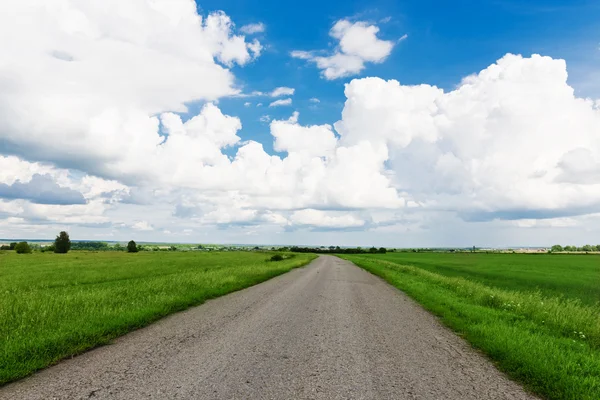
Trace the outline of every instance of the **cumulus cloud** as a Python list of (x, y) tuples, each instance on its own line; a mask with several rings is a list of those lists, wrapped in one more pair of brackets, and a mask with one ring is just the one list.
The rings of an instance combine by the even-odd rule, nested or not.
[[(0, 138), (10, 152), (35, 161), (49, 161), (63, 167), (93, 170), (94, 174), (115, 176), (105, 164), (139, 164), (143, 156), (154, 151), (165, 140), (159, 133), (160, 120), (155, 116), (160, 113), (186, 111), (186, 103), (196, 100), (213, 100), (237, 93), (232, 73), (221, 65), (246, 64), (258, 54), (259, 42), (246, 43), (243, 36), (235, 35), (233, 23), (225, 13), (217, 12), (204, 17), (197, 14), (195, 1), (189, 0), (137, 1), (126, 6), (119, 0), (107, 0), (100, 9), (83, 0), (65, 3), (10, 0), (2, 3), (0, 17), (0, 35), (16, 39), (0, 42), (0, 50), (4, 55), (0, 77)], [(31, 22), (25, 25), (21, 23), (24, 18)]]
[(266, 29), (265, 25), (261, 22), (260, 23), (256, 23), (250, 24), (245, 25), (240, 28), (240, 32), (249, 35), (260, 33), (264, 32)]
[(294, 224), (302, 226), (303, 225), (322, 228), (345, 228), (360, 227), (365, 225), (365, 221), (358, 218), (350, 214), (342, 214), (330, 215), (324, 211), (312, 209), (305, 209), (294, 212), (289, 219)]
[[(11, 228), (53, 233), (64, 226), (102, 226), (107, 237), (128, 229), (143, 238), (170, 230), (174, 237), (191, 231), (195, 236), (204, 225), (233, 226), (242, 234), (269, 229), (276, 241), (283, 230), (293, 235), (297, 226), (313, 229), (369, 229), (373, 232), (427, 231), (427, 227), (489, 225), (495, 218), (512, 227), (554, 227), (565, 229), (582, 223), (582, 216), (600, 213), (600, 102), (577, 97), (567, 82), (566, 62), (536, 55), (526, 58), (509, 54), (476, 74), (468, 76), (453, 90), (446, 91), (431, 85), (406, 86), (397, 81), (374, 78), (357, 79), (345, 85), (346, 104), (337, 123), (303, 124), (297, 112), (284, 119), (267, 120), (275, 154), (253, 139), (242, 141), (242, 120), (220, 111), (218, 99), (238, 94), (229, 66), (249, 64), (261, 51), (261, 45), (237, 34), (232, 21), (224, 12), (198, 16), (193, 0), (123, 1), (105, 1), (101, 10), (82, 0), (63, 3), (4, 1), (0, 15), (0, 34), (14, 39), (0, 42), (3, 57), (0, 70), (0, 139), (4, 156), (0, 157), (0, 236), (13, 235)], [(295, 51), (293, 55), (316, 63), (327, 79), (361, 72), (367, 62), (382, 62), (395, 44), (378, 38), (378, 27), (361, 22), (337, 21), (329, 34), (339, 42), (332, 54)], [(293, 96), (293, 88), (279, 87), (260, 96)], [(291, 97), (273, 99), (271, 106), (292, 104)], [(16, 22), (26, 13), (31, 21), (26, 28)], [(189, 116), (186, 104), (192, 103), (199, 112)]]
[(337, 143), (337, 139), (330, 125), (326, 125), (302, 126), (297, 124), (299, 113), (295, 112), (289, 120), (285, 121), (275, 120), (271, 125), (271, 133), (275, 139), (274, 144), (274, 149), (281, 152), (285, 151), (290, 153), (312, 157), (331, 156), (335, 150)]
[(66, 187), (61, 187), (53, 180), (51, 176), (47, 175), (34, 174), (29, 182), (22, 182), (18, 180), (11, 185), (8, 185), (0, 183), (0, 198), (9, 199), (23, 199), (28, 200), (34, 203), (45, 204), (56, 204), (60, 205), (77, 204), (86, 204), (85, 199), (81, 193)]
[(348, 20), (344, 19), (336, 22), (329, 32), (330, 36), (340, 42), (331, 55), (323, 56), (318, 52), (296, 50), (291, 52), (291, 57), (307, 60), (315, 63), (322, 73), (323, 77), (329, 80), (355, 75), (361, 72), (365, 67), (365, 62), (381, 63), (389, 56), (394, 46), (394, 42), (378, 39), (379, 28), (362, 21), (352, 23)]
[(155, 229), (146, 221), (136, 221), (131, 227), (132, 229), (140, 231), (151, 231)]
[(292, 99), (290, 98), (286, 98), (288, 99), (281, 99), (274, 101), (269, 104), (269, 107), (288, 106), (292, 104)]
[(347, 99), (341, 120), (334, 126), (341, 136), (340, 145), (352, 145), (368, 139), (373, 145), (385, 146), (389, 152), (388, 162), (396, 185), (405, 189), (412, 198), (432, 208), (457, 210), (467, 216), (479, 215), (479, 219), (520, 219), (534, 215), (538, 218), (587, 213), (600, 207), (600, 178), (598, 174), (600, 149), (600, 112), (596, 101), (575, 97), (573, 89), (567, 84), (566, 62), (536, 55), (528, 58), (509, 54), (479, 73), (465, 78), (458, 88), (448, 93), (430, 85), (404, 86), (393, 80), (387, 81), (377, 78), (356, 79), (346, 86)]
[(284, 87), (277, 87), (277, 88), (273, 90), (270, 94), (271, 97), (290, 96), (294, 94), (295, 93), (295, 89), (294, 88)]

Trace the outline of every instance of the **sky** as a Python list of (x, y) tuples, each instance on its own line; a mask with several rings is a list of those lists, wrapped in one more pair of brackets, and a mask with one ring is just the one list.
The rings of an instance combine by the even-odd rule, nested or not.
[(592, 1), (327, 1), (307, 0), (297, 7), (270, 0), (130, 0), (4, 0), (0, 6), (0, 38), (0, 75), (0, 238), (52, 239), (60, 230), (67, 230), (73, 240), (142, 241), (209, 243), (419, 247), (506, 247), (600, 243), (600, 4)]

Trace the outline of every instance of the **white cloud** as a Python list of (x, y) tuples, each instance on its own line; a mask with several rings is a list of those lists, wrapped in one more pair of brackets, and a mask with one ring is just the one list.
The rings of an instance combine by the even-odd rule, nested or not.
[[(233, 35), (231, 19), (222, 13), (213, 13), (204, 18), (196, 13), (196, 5), (192, 0), (154, 1), (137, 1), (126, 6), (121, 1), (107, 0), (100, 9), (83, 0), (65, 3), (8, 0), (2, 3), (0, 15), (0, 36), (13, 36), (15, 40), (0, 42), (0, 50), (4, 55), (0, 77), (0, 137), (15, 153), (37, 161), (49, 161), (64, 166), (78, 165), (95, 173), (116, 176), (111, 170), (140, 163), (140, 157), (159, 150), (157, 146), (165, 139), (158, 132), (160, 120), (154, 115), (167, 111), (186, 111), (186, 103), (196, 100), (213, 100), (236, 93), (233, 74), (215, 62), (246, 64), (253, 58), (242, 36)], [(21, 23), (24, 17), (32, 23), (25, 25)]]
[(315, 52), (300, 51), (296, 50), (291, 52), (292, 57), (311, 61), (316, 63), (317, 67), (322, 70), (322, 75), (329, 80), (358, 74), (364, 69), (366, 62), (381, 63), (388, 57), (392, 50), (395, 42), (378, 39), (377, 35), (380, 29), (375, 25), (370, 25), (365, 22), (359, 21), (353, 23), (347, 20), (338, 20), (330, 31), (329, 35), (340, 42), (332, 55), (326, 56), (320, 56)]
[(297, 124), (299, 114), (296, 111), (288, 121), (282, 121), (276, 120), (271, 123), (271, 133), (275, 139), (274, 146), (275, 150), (281, 152), (287, 152), (311, 157), (332, 156), (337, 144), (337, 139), (330, 125), (325, 125), (301, 126)]
[(271, 117), (268, 115), (265, 115), (261, 116), (259, 120), (262, 122), (267, 123), (271, 121)]
[(314, 98), (310, 98), (309, 101), (312, 103), (320, 103), (320, 100), (318, 98), (312, 97)]
[[(454, 241), (506, 235), (506, 241), (519, 237), (519, 228), (532, 227), (529, 238), (553, 238), (550, 227), (574, 236), (598, 232), (597, 223), (586, 219), (600, 212), (600, 102), (577, 97), (567, 82), (566, 62), (538, 56), (526, 58), (509, 54), (477, 74), (466, 77), (456, 89), (447, 92), (429, 84), (410, 86), (377, 78), (356, 79), (345, 86), (346, 103), (338, 123), (302, 125), (296, 112), (288, 119), (268, 120), (275, 156), (244, 132), (239, 117), (225, 115), (216, 104), (220, 98), (239, 94), (228, 66), (248, 64), (261, 49), (235, 34), (232, 22), (223, 12), (200, 17), (192, 0), (119, 2), (105, 1), (101, 10), (82, 0), (62, 3), (4, 1), (0, 15), (0, 34), (14, 39), (0, 42), (3, 57), (0, 72), (0, 141), (7, 156), (0, 156), (0, 182), (14, 199), (0, 199), (0, 237), (25, 235), (50, 238), (61, 228), (73, 229), (75, 236), (155, 239), (169, 230), (171, 241), (184, 237), (235, 242), (251, 231), (268, 241), (337, 240), (343, 236), (354, 243), (366, 240), (364, 234), (336, 231), (334, 236), (325, 236), (327, 229), (368, 230), (369, 237), (390, 241), (390, 232), (402, 232), (408, 240), (426, 240), (434, 233)], [(329, 57), (316, 52), (294, 52), (295, 56), (312, 60), (331, 78), (362, 70), (366, 62), (378, 62), (386, 58), (394, 44), (377, 38), (377, 27), (340, 20), (330, 32), (340, 45)], [(35, 204), (35, 195), (13, 195), (38, 174), (56, 187), (80, 193), (86, 201), (79, 204)], [(293, 88), (280, 87), (261, 96), (292, 95)], [(182, 119), (190, 103), (201, 111), (187, 121)], [(16, 21), (26, 12), (31, 22), (26, 29)], [(270, 106), (292, 104), (290, 97), (277, 99)]]
[(329, 215), (332, 214), (320, 210), (310, 209), (304, 209), (293, 213), (290, 218), (291, 222), (298, 225), (306, 225), (314, 227), (329, 228), (345, 228), (360, 227), (365, 225), (365, 221), (358, 218), (350, 214), (344, 213), (335, 213), (335, 215)]
[(288, 99), (281, 99), (274, 101), (269, 104), (269, 107), (288, 106), (292, 104), (292, 99), (290, 98), (286, 98)]
[(146, 221), (138, 221), (132, 225), (132, 229), (140, 231), (151, 231), (155, 229)]
[(249, 24), (245, 25), (240, 28), (240, 32), (241, 32), (245, 34), (250, 35), (264, 32), (266, 29), (265, 25), (261, 22), (259, 23)]
[(294, 94), (295, 93), (295, 89), (294, 88), (284, 87), (277, 87), (277, 88), (273, 90), (270, 94), (271, 97), (290, 96)]
[(245, 101), (244, 106), (247, 107), (251, 106), (252, 103), (248, 102), (246, 102)]
[(456, 210), (467, 219), (523, 219), (587, 213), (600, 208), (600, 145), (597, 134), (600, 130), (600, 112), (596, 101), (575, 97), (568, 83), (565, 61), (535, 55), (530, 58), (507, 55), (478, 74), (467, 77), (457, 89), (447, 93), (430, 85), (402, 86), (396, 81), (386, 81), (376, 78), (356, 79), (346, 86), (346, 100), (342, 120), (334, 125), (341, 137), (340, 145), (346, 146), (365, 141), (388, 148), (390, 165), (395, 186), (405, 188), (412, 198), (432, 208)]

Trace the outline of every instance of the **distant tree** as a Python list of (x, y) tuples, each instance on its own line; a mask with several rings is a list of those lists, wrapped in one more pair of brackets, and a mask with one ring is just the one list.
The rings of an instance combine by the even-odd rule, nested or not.
[(600, 252), (600, 245), (596, 245), (595, 248), (595, 250), (593, 251)]
[(587, 244), (582, 247), (582, 251), (586, 252), (590, 252), (593, 251), (593, 247), (591, 245)]
[(557, 244), (558, 245), (554, 245), (551, 247), (551, 251), (554, 252), (561, 252), (563, 251), (563, 247), (562, 246)]
[(132, 240), (128, 242), (127, 249), (128, 252), (133, 253), (138, 252), (138, 248), (135, 241)]
[(54, 241), (54, 248), (55, 246), (54, 252), (57, 253), (65, 254), (66, 253), (70, 250), (71, 246), (71, 242), (68, 233), (65, 231), (61, 231)]
[(576, 251), (576, 248), (577, 247), (568, 245), (564, 247), (564, 251), (570, 251), (568, 252), (575, 251)]
[(122, 251), (124, 250), (123, 246), (120, 243), (116, 243), (113, 248), (116, 251)]
[(42, 248), (41, 249), (42, 252), (55, 252), (55, 243), (48, 245)]
[(383, 247), (382, 247), (378, 249), (378, 253), (380, 253), (385, 254), (387, 251), (387, 249)]
[(15, 245), (14, 250), (19, 254), (28, 254), (32, 252), (31, 248), (27, 242), (20, 242)]
[(17, 244), (16, 242), (12, 242), (11, 244), (10, 242), (9, 249), (10, 250), (15, 250), (15, 248)]
[(1, 245), (0, 248), (0, 250), (10, 250), (10, 245)]
[(377, 248), (373, 247), (372, 246), (369, 250), (369, 253), (377, 253)]

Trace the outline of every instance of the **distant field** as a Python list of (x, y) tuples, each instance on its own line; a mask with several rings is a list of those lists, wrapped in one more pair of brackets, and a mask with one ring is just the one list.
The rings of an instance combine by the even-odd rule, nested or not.
[(390, 253), (383, 255), (373, 255), (372, 257), (397, 263), (412, 265), (439, 274), (452, 277), (462, 277), (491, 286), (505, 289), (525, 291), (539, 290), (544, 294), (550, 296), (562, 296), (579, 299), (584, 303), (592, 305), (600, 301), (600, 255), (570, 254), (507, 254), (463, 253), (414, 253)]
[(600, 255), (463, 254), (441, 253), (389, 253), (372, 255), (343, 255), (342, 257), (383, 278), (412, 297), (441, 318), (442, 322), (452, 328), (498, 363), (499, 367), (534, 392), (548, 399), (573, 400), (600, 399), (600, 307), (598, 303), (600, 290)]
[(292, 258), (276, 262), (267, 262), (271, 254), (248, 252), (142, 252), (133, 254), (122, 252), (71, 252), (67, 254), (41, 253), (18, 255), (11, 252), (0, 253), (0, 385), (18, 379), (59, 360), (96, 346), (134, 329), (144, 326), (161, 317), (233, 291), (247, 287), (306, 264), (316, 256), (300, 253)]

